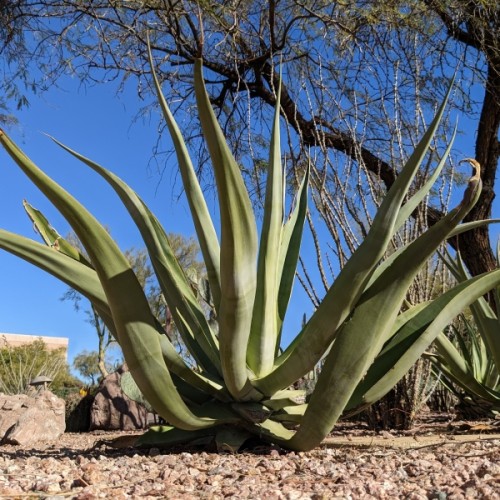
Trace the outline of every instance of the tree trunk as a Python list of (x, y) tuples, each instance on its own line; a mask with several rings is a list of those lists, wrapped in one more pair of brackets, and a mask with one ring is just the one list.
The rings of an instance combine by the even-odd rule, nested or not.
[[(492, 203), (495, 197), (494, 189), (495, 181), (495, 175), (498, 165), (500, 154), (500, 144), (498, 138), (500, 123), (500, 76), (490, 64), (487, 78), (485, 95), (477, 133), (475, 156), (481, 167), (481, 176), (483, 183), (483, 190), (478, 202), (469, 214), (465, 220), (470, 221), (490, 218), (492, 211)], [(490, 244), (488, 227), (484, 226), (475, 230), (464, 233), (458, 238), (458, 248), (468, 268), (474, 276), (496, 268), (496, 259)]]

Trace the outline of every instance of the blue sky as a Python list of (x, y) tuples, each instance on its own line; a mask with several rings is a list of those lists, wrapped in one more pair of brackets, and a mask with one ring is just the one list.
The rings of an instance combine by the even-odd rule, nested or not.
[[(133, 121), (143, 103), (139, 101), (134, 86), (130, 85), (120, 97), (116, 97), (116, 86), (112, 84), (100, 85), (85, 89), (77, 81), (66, 78), (55, 88), (38, 97), (32, 97), (30, 107), (16, 114), (20, 125), (8, 129), (8, 133), (38, 165), (85, 205), (99, 220), (110, 228), (112, 235), (123, 249), (143, 246), (139, 234), (114, 193), (101, 178), (59, 148), (44, 134), (50, 134), (62, 142), (118, 174), (136, 190), (162, 222), (167, 231), (194, 237), (194, 232), (185, 200), (176, 196), (180, 191), (174, 158), (168, 162), (166, 174), (161, 178), (152, 159), (152, 148), (157, 140), (158, 115), (155, 111), (149, 121)], [(68, 287), (46, 273), (10, 254), (0, 250), (0, 270), (2, 278), (0, 289), (0, 332), (50, 336), (69, 337), (68, 360), (83, 350), (96, 350), (97, 338), (82, 311), (76, 312), (70, 302), (59, 300)], [(24, 198), (44, 213), (54, 227), (64, 236), (71, 228), (46, 199), (19, 170), (5, 152), (0, 150), (0, 227), (39, 240), (21, 204)], [(311, 311), (311, 305), (297, 285), (295, 292), (296, 300), (288, 323), (294, 332), (299, 329), (303, 313)]]
[[(62, 89), (53, 89), (39, 97), (32, 97), (30, 107), (16, 114), (20, 125), (9, 129), (8, 133), (36, 163), (90, 209), (98, 219), (109, 227), (113, 236), (123, 249), (133, 246), (142, 247), (140, 237), (111, 189), (97, 176), (54, 144), (44, 133), (50, 134), (69, 146), (99, 162), (119, 175), (138, 191), (164, 223), (167, 230), (192, 236), (193, 232), (185, 206), (173, 198), (168, 174), (162, 182), (154, 167), (148, 168), (157, 134), (158, 119), (155, 115), (150, 123), (139, 122), (131, 124), (141, 105), (132, 87), (119, 98), (115, 96), (116, 87), (110, 84), (83, 89), (77, 81), (67, 78), (61, 84)], [(86, 323), (84, 314), (75, 312), (71, 303), (59, 301), (67, 286), (33, 266), (2, 251), (0, 255), (2, 282), (0, 289), (0, 332), (69, 337), (69, 359), (84, 349), (91, 350), (97, 348), (97, 340), (91, 326)], [(54, 227), (64, 236), (70, 230), (69, 226), (43, 195), (34, 188), (5, 153), (0, 151), (0, 170), (1, 174), (0, 199), (1, 227), (20, 234), (37, 239), (21, 204), (24, 198), (46, 215)]]

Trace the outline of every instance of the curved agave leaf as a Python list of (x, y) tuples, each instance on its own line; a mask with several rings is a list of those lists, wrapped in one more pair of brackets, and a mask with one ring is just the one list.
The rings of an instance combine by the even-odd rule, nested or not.
[(476, 395), (489, 401), (500, 403), (500, 392), (492, 390), (491, 388), (481, 383), (475, 378), (474, 374), (456, 348), (452, 343), (444, 334), (440, 333), (434, 341), (439, 353), (437, 357), (440, 361), (437, 365), (439, 370), (443, 372), (445, 376), (462, 388), (467, 392), (471, 392)]
[(273, 415), (273, 420), (280, 422), (284, 422), (296, 424), (300, 424), (302, 422), (303, 416), (307, 408), (308, 404), (303, 404), (299, 405), (284, 407), (279, 411)]
[[(88, 253), (105, 291), (115, 324), (117, 337), (130, 370), (139, 387), (152, 406), (166, 419), (180, 428), (194, 429), (212, 426), (217, 423), (214, 419), (196, 417), (187, 407), (175, 387), (162, 357), (157, 326), (141, 287), (130, 265), (107, 232), (82, 205), (39, 169), (4, 133), (0, 130), (0, 142), (16, 163), (32, 182), (49, 198), (71, 225)], [(164, 384), (157, 384), (158, 380), (162, 380)]]
[[(453, 229), (447, 237), (448, 240), (458, 235), (473, 229), (486, 225), (496, 223), (500, 223), (500, 219), (490, 219), (488, 220), (476, 221), (459, 224)], [(395, 260), (403, 253), (408, 245), (398, 248), (397, 252), (394, 252), (378, 266), (372, 275), (366, 287), (368, 289), (385, 270), (390, 267)]]
[[(500, 321), (496, 314), (486, 300), (481, 297), (471, 305), (471, 311), (478, 326), (481, 335), (489, 351), (496, 366), (500, 369)], [(443, 261), (458, 281), (463, 281), (468, 279), (469, 275), (459, 254), (458, 253), (456, 262), (451, 259), (448, 253), (448, 257), (441, 255)]]
[(305, 401), (306, 397), (306, 390), (295, 390), (291, 389), (289, 390), (278, 391), (271, 399), (263, 400), (262, 403), (263, 405), (272, 410), (279, 410), (291, 406), (296, 406), (301, 404)]
[(365, 375), (383, 346), (386, 332), (391, 329), (396, 319), (408, 288), (421, 267), (436, 250), (452, 229), (470, 210), (476, 202), (481, 190), (481, 182), (478, 169), (475, 176), (470, 181), (461, 203), (445, 217), (409, 245), (393, 264), (362, 295), (352, 316), (335, 340), (335, 345), (326, 358), (315, 389), (300, 427), (289, 445), (294, 449), (308, 449), (318, 445), (331, 430), (348, 403), (357, 385)]
[(279, 87), (277, 96), (271, 141), (264, 209), (264, 213), (257, 267), (257, 283), (247, 355), (247, 361), (249, 366), (258, 377), (270, 372), (273, 366), (279, 338), (277, 305), (278, 301), (279, 282), (278, 265), (281, 242), (284, 213), (283, 192), (283, 168), (281, 164), (281, 153), (279, 123), (280, 115), (280, 101), (281, 87)]
[(120, 387), (123, 392), (129, 399), (138, 403), (145, 407), (149, 412), (153, 412), (154, 410), (146, 399), (135, 382), (130, 372), (123, 372), (120, 377)]
[(252, 431), (263, 440), (286, 447), (295, 432), (287, 428), (281, 423), (269, 419), (261, 423), (254, 424)]
[(430, 146), (444, 111), (451, 86), (446, 97), (429, 128), (385, 197), (374, 219), (368, 235), (351, 257), (342, 270), (313, 315), (297, 337), (276, 361), (276, 368), (268, 375), (254, 381), (254, 385), (263, 393), (270, 394), (288, 386), (312, 370), (322, 357), (339, 332), (341, 326), (352, 312), (379, 262), (387, 250), (387, 246), (393, 234), (403, 200)]
[(368, 371), (366, 376), (356, 389), (346, 409), (370, 405), (385, 395), (409, 369), (441, 332), (461, 311), (472, 303), (479, 297), (500, 283), (500, 271), (493, 271), (459, 284), (434, 300), (418, 307), (412, 314), (411, 319), (405, 323), (382, 351)]
[(253, 392), (246, 364), (246, 355), (255, 296), (256, 284), (257, 231), (251, 203), (238, 165), (227, 145), (210, 103), (203, 79), (202, 70), (202, 61), (198, 59), (195, 63), (195, 90), (200, 120), (213, 165), (219, 198), (221, 226), (221, 253), (220, 257), (221, 269), (221, 299), (219, 319), (219, 338), (222, 369), (227, 387), (235, 399), (246, 399)]
[[(116, 336), (114, 324), (104, 291), (95, 270), (47, 246), (16, 234), (0, 229), (0, 248), (5, 250), (29, 262), (51, 274), (82, 294), (92, 303), (114, 337)], [(220, 383), (205, 377), (189, 368), (165, 335), (159, 335), (163, 357), (169, 369), (175, 374), (188, 382), (193, 386), (223, 401), (227, 400), (228, 397)]]
[(59, 234), (51, 225), (44, 215), (25, 200), (23, 200), (23, 205), (28, 215), (32, 221), (35, 229), (40, 235), (45, 243), (50, 247), (55, 249), (59, 252), (64, 254), (92, 268), (91, 264), (82, 253)]
[(144, 434), (140, 435), (134, 443), (134, 446), (146, 448), (154, 447), (158, 449), (170, 449), (174, 446), (188, 443), (195, 444), (197, 443), (207, 445), (212, 441), (215, 432), (215, 428), (201, 429), (193, 431), (188, 431), (176, 428), (172, 426), (153, 426), (147, 430)]
[(0, 248), (7, 251), (44, 270), (62, 281), (89, 299), (100, 312), (102, 318), (113, 332), (114, 327), (105, 293), (95, 271), (90, 267), (67, 255), (58, 251), (53, 247), (48, 246), (8, 231), (0, 229)]
[[(80, 251), (60, 235), (41, 212), (32, 206), (25, 200), (23, 200), (23, 205), (27, 213), (34, 225), (35, 230), (39, 233), (46, 245), (60, 253), (65, 255), (92, 269), (95, 280), (98, 284), (100, 297), (96, 299), (91, 290), (87, 291), (88, 284), (85, 280), (85, 276), (79, 278), (83, 279), (83, 283), (73, 280), (71, 281), (71, 277), (61, 273), (62, 269), (52, 270), (51, 274), (56, 275), (60, 279), (70, 285), (70, 287), (78, 291), (88, 298), (92, 304), (110, 332), (113, 338), (116, 338), (115, 325), (108, 305), (105, 301), (105, 294), (91, 263), (88, 260)], [(46, 270), (44, 262), (39, 262), (38, 267)], [(69, 278), (71, 282), (68, 282)]]
[(217, 235), (200, 186), (182, 135), (163, 94), (156, 74), (149, 44), (148, 45), (148, 56), (157, 96), (175, 148), (184, 189), (186, 194), (203, 257), (216, 311), (219, 311), (221, 298), (220, 275), (220, 249)]
[(452, 231), (448, 237), (449, 239), (453, 237), (473, 229), (486, 225), (500, 223), (500, 219), (487, 219), (489, 220), (474, 221), (460, 224)]
[(401, 207), (395, 226), (395, 232), (406, 222), (413, 212), (428, 194), (435, 183), (447, 161), (453, 145), (456, 136), (457, 128), (456, 126), (449, 143), (442, 157), (431, 176), (429, 178), (419, 190)]
[[(191, 352), (200, 365), (209, 373), (213, 375), (219, 375), (221, 370), (216, 338), (194, 294), (190, 283), (178, 262), (171, 247), (167, 236), (161, 225), (134, 190), (117, 176), (106, 169), (56, 140), (52, 138), (58, 145), (91, 168), (108, 182), (118, 195), (137, 226), (146, 245), (152, 265), (166, 300), (170, 308), (176, 324), (185, 342), (189, 347)], [(184, 322), (191, 326), (190, 331), (183, 328)], [(191, 332), (199, 332), (196, 338)]]
[(291, 295), (299, 257), (304, 225), (308, 209), (308, 187), (310, 170), (308, 165), (303, 179), (296, 196), (298, 201), (283, 227), (280, 250), (280, 255), (277, 273), (281, 277), (278, 295), (278, 323), (279, 337), (277, 343), (277, 348), (279, 348), (281, 340), (281, 332), (285, 316)]
[(169, 370), (176, 375), (195, 388), (205, 392), (210, 395), (222, 401), (226, 401), (228, 398), (227, 392), (224, 387), (216, 378), (212, 377), (208, 374), (202, 374), (195, 371), (189, 366), (176, 350), (166, 335), (159, 335), (160, 346), (163, 358)]

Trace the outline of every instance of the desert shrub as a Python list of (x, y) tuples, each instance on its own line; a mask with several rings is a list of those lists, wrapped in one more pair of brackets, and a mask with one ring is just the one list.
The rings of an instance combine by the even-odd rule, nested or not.
[(8, 346), (5, 340), (0, 348), (0, 391), (6, 394), (21, 394), (29, 392), (31, 380), (40, 375), (44, 375), (52, 379), (50, 389), (54, 392), (62, 395), (67, 387), (78, 385), (78, 381), (70, 374), (64, 349), (49, 350), (41, 338), (31, 343), (19, 346)]

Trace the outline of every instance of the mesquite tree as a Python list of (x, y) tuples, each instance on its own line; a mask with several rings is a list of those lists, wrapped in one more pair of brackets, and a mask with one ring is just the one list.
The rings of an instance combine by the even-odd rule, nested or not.
[[(266, 131), (254, 128), (275, 107), (276, 67), (281, 63), (284, 77), (280, 110), (289, 125), (289, 139), (295, 146), (288, 157), (290, 183), (296, 187), (310, 152), (315, 158), (311, 172), (314, 203), (334, 241), (329, 257), (342, 266), (366, 232), (381, 194), (392, 185), (398, 174), (397, 164), (412, 150), (413, 140), (424, 129), (427, 113), (444, 96), (446, 78), (455, 71), (460, 87), (450, 104), (474, 119), (474, 129), (461, 129), (470, 138), (475, 137), (475, 157), (481, 164), (484, 189), (468, 220), (477, 220), (490, 217), (500, 150), (498, 139), (500, 120), (500, 8), (495, 0), (481, 2), (426, 0), (395, 1), (388, 5), (375, 1), (338, 2), (289, 0), (219, 2), (210, 0), (120, 2), (100, 0), (89, 3), (71, 0), (3, 2), (0, 17), (0, 37), (6, 69), (4, 86), (22, 104), (21, 80), (40, 90), (68, 72), (87, 82), (114, 80), (125, 82), (131, 76), (136, 76), (141, 97), (151, 90), (146, 61), (146, 34), (150, 35), (154, 52), (162, 59), (158, 75), (183, 102), (193, 97), (191, 66), (201, 56), (210, 75), (210, 94), (236, 156), (240, 159), (257, 195), (262, 194)], [(473, 275), (495, 267), (488, 236), (487, 225), (453, 240)], [(446, 205), (436, 198), (424, 214), (429, 226), (439, 220)], [(325, 290), (331, 281), (327, 264), (324, 244), (319, 268)], [(200, 132), (189, 123), (188, 128), (196, 138)], [(34, 60), (41, 71), (31, 65)]]

